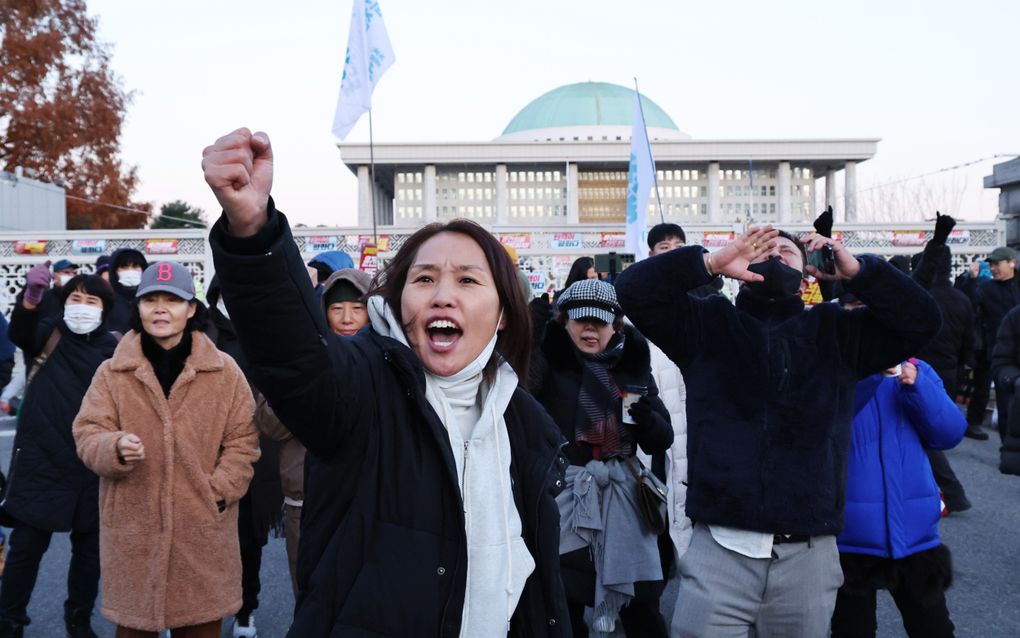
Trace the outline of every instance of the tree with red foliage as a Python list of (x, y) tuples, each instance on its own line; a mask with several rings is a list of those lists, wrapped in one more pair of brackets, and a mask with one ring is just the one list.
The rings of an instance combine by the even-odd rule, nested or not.
[(119, 137), (130, 95), (110, 68), (110, 46), (96, 40), (97, 20), (88, 16), (85, 0), (2, 0), (0, 17), (0, 167), (11, 173), (17, 165), (34, 170), (41, 180), (66, 183), (68, 229), (115, 228), (140, 228), (147, 222), (151, 204), (130, 201), (138, 182), (136, 167), (125, 166), (119, 157)]

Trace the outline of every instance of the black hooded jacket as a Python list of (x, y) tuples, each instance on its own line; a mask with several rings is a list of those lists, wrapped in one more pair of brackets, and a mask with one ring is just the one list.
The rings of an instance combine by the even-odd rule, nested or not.
[[(229, 235), (224, 217), (214, 225), (210, 237), (217, 273), (253, 378), (279, 418), (308, 449), (298, 575), (299, 599), (289, 636), (296, 638), (428, 637), (455, 638), (460, 634), (466, 582), (467, 541), (460, 485), (447, 431), (426, 399), (423, 365), (409, 348), (368, 328), (349, 338), (336, 337), (327, 328), (288, 225), (270, 202), (269, 222), (252, 237), (240, 238)], [(536, 563), (511, 620), (510, 636), (569, 636), (571, 632), (559, 570), (559, 523), (555, 495), (561, 487), (565, 461), (559, 453), (561, 438), (555, 425), (532, 397), (518, 387), (504, 416), (510, 441), (512, 491), (522, 522), (522, 536)]]
[(996, 342), (996, 336), (1003, 319), (1010, 310), (1020, 304), (1020, 276), (1016, 275), (1008, 281), (990, 280), (977, 280), (971, 277), (963, 280), (964, 292), (970, 297), (976, 314), (977, 336), (976, 348), (985, 352), (989, 358)]
[(928, 345), (919, 351), (916, 356), (931, 365), (939, 375), (950, 392), (955, 392), (955, 382), (958, 367), (963, 364), (971, 364), (973, 359), (975, 322), (973, 306), (967, 296), (951, 284), (951, 250), (946, 244), (928, 242), (914, 270), (913, 278), (932, 295), (941, 312), (943, 321), (941, 329)]
[(36, 310), (27, 310), (19, 304), (13, 308), (10, 331), (22, 345), (27, 360), (40, 354), (54, 329), (60, 331), (62, 337), (27, 389), (20, 411), (12, 458), (2, 506), (16, 520), (40, 529), (54, 531), (94, 531), (98, 529), (98, 477), (83, 465), (77, 454), (71, 428), (93, 376), (101, 363), (112, 356), (118, 341), (103, 324), (89, 335), (79, 335), (71, 332), (61, 319), (45, 318)]
[(939, 309), (925, 290), (876, 256), (859, 256), (860, 272), (844, 286), (868, 307), (849, 311), (827, 302), (806, 310), (798, 295), (769, 301), (743, 289), (733, 305), (723, 297), (695, 298), (687, 293), (709, 281), (701, 246), (688, 246), (636, 263), (619, 276), (616, 287), (620, 303), (635, 326), (680, 367), (687, 387), (688, 448), (687, 514), (693, 521), (773, 534), (836, 535), (842, 528), (853, 402), (857, 380), (912, 357), (939, 331)]
[(120, 284), (116, 270), (125, 263), (128, 258), (132, 258), (133, 263), (141, 263), (143, 270), (147, 267), (148, 263), (145, 257), (140, 251), (130, 248), (122, 248), (112, 253), (110, 260), (110, 283), (114, 291), (114, 304), (106, 320), (107, 325), (109, 330), (125, 334), (131, 330), (131, 321), (134, 311), (136, 287), (126, 287)]

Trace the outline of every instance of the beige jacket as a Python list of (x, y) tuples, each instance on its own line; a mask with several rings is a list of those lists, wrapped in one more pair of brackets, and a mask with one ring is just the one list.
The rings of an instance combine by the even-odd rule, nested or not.
[(255, 422), (259, 431), (272, 440), (280, 442), (279, 467), (282, 491), (290, 505), (295, 506), (299, 503), (303, 503), (303, 490), (304, 468), (306, 449), (279, 420), (263, 396), (259, 396), (255, 413)]
[[(192, 333), (193, 349), (166, 399), (151, 365), (142, 352), (140, 334), (131, 331), (121, 342), (113, 356), (99, 367), (72, 428), (78, 455), (100, 478), (100, 547), (104, 616), (117, 625), (151, 631), (203, 623), (234, 614), (241, 606), (241, 568), (237, 526), (237, 501), (244, 495), (259, 455), (258, 436), (253, 423), (253, 401), (250, 388), (236, 363), (199, 332)], [(135, 465), (120, 464), (115, 446), (125, 432), (141, 437), (146, 457)], [(217, 501), (224, 501), (227, 509), (218, 512)]]

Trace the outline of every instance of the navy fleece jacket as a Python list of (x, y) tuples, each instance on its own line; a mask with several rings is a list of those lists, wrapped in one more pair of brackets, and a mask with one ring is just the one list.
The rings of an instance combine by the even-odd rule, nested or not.
[(916, 353), (938, 332), (941, 322), (939, 309), (926, 291), (878, 257), (860, 256), (861, 271), (844, 286), (867, 305), (866, 309), (846, 310), (834, 304), (821, 304), (805, 311), (799, 296), (767, 301), (741, 290), (734, 305), (721, 297), (698, 299), (687, 293), (711, 281), (700, 246), (688, 246), (639, 262), (620, 274), (616, 284), (620, 303), (635, 326), (681, 368), (687, 387), (689, 477), (687, 512), (692, 521), (770, 533), (821, 535), (836, 534), (842, 529), (848, 453), (855, 384), (859, 379), (892, 366)]

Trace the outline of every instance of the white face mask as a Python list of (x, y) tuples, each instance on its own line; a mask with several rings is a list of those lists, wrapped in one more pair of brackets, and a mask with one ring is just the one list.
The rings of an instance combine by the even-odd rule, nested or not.
[(139, 270), (122, 270), (117, 273), (118, 280), (121, 285), (129, 288), (138, 286), (141, 281), (142, 272)]
[(89, 334), (99, 327), (102, 322), (102, 309), (92, 306), (81, 304), (65, 305), (64, 314), (64, 321), (68, 328), (73, 332), (80, 335)]
[(61, 286), (65, 286), (75, 275), (63, 274), (59, 274), (58, 277), (59, 282)]
[(223, 300), (222, 296), (217, 299), (216, 307), (224, 317), (229, 320), (230, 318), (228, 311)]

